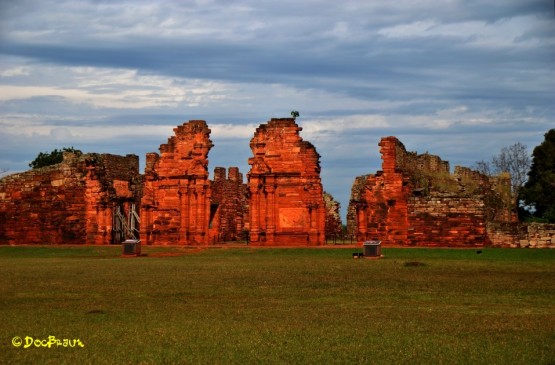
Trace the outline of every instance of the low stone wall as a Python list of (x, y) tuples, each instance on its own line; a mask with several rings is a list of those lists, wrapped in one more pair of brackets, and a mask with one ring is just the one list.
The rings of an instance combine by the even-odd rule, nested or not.
[(530, 248), (555, 248), (555, 224), (527, 223), (489, 223), (487, 227), (488, 236), (492, 246), (499, 247)]
[(408, 204), (408, 242), (413, 245), (420, 246), (446, 246), (450, 247), (481, 246), (487, 244), (484, 211), (484, 204), (480, 197), (463, 197), (450, 194), (435, 193), (430, 196), (424, 197), (410, 197)]
[(0, 244), (108, 244), (121, 239), (116, 237), (112, 228), (114, 210), (119, 209), (123, 214), (128, 214), (132, 205), (139, 202), (141, 192), (138, 157), (134, 155), (120, 156), (108, 154), (90, 154), (76, 155), (65, 152), (63, 161), (58, 164), (11, 175), (0, 179)]

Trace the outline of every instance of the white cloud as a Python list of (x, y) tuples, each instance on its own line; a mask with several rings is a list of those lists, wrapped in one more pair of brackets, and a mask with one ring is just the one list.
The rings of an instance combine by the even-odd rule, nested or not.
[(209, 123), (208, 121), (209, 127), (211, 130), (211, 136), (222, 139), (244, 139), (253, 137), (254, 132), (258, 125), (250, 123), (251, 124), (243, 124), (239, 125), (235, 124), (229, 124)]
[(535, 39), (529, 39), (525, 42), (520, 41), (522, 37), (529, 33), (540, 24), (546, 21), (538, 19), (536, 16), (517, 16), (512, 18), (503, 19), (492, 23), (481, 20), (472, 20), (460, 22), (442, 23), (436, 20), (425, 20), (391, 26), (379, 30), (378, 34), (390, 38), (405, 38), (410, 39), (432, 37), (450, 38), (455, 39), (469, 47), (492, 48), (527, 47), (537, 46), (539, 40)]
[(27, 68), (22, 66), (18, 66), (16, 67), (10, 68), (0, 72), (0, 77), (5, 77), (24, 76), (28, 76), (29, 72)]
[(429, 32), (432, 27), (438, 26), (436, 22), (429, 20), (425, 21), (418, 21), (406, 24), (401, 24), (388, 27), (381, 29), (376, 33), (380, 34), (380, 35), (392, 38), (405, 38), (422, 37), (429, 36)]
[[(34, 69), (36, 76), (40, 73), (51, 77), (50, 82), (46, 81), (43, 86), (33, 85), (32, 79), (22, 81), (31, 84), (16, 85), (10, 84), (6, 80), (0, 89), (0, 101), (27, 99), (35, 97), (62, 97), (73, 103), (85, 103), (97, 108), (136, 109), (175, 106), (181, 104), (192, 106), (206, 105), (224, 99), (228, 87), (222, 82), (173, 78), (164, 76), (140, 74), (137, 70), (127, 69), (111, 69), (91, 67), (76, 67), (52, 66), (46, 69)], [(59, 85), (56, 79), (56, 74), (62, 74), (65, 80), (64, 86)], [(18, 72), (25, 72), (30, 75), (29, 68), (12, 69), (11, 73)]]
[(314, 139), (318, 139), (326, 136), (332, 138), (338, 134), (347, 131), (351, 132), (358, 129), (363, 130), (371, 130), (377, 128), (385, 128), (389, 126), (386, 118), (382, 115), (350, 115), (336, 118), (315, 120), (308, 120), (301, 123), (303, 129), (302, 133), (305, 139), (309, 140)]

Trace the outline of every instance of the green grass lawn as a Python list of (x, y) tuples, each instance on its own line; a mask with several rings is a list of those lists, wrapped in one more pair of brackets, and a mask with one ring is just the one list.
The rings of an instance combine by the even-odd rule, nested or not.
[[(555, 250), (500, 249), (464, 250), (432, 249), (383, 249), (384, 258), (377, 260), (353, 259), (351, 254), (357, 249), (252, 249), (248, 248), (195, 250), (182, 248), (142, 248), (147, 257), (120, 258), (121, 247), (0, 247), (0, 363), (102, 364), (109, 363), (194, 363), (245, 363), (320, 364), (339, 363), (412, 364), (555, 364)], [(14, 336), (46, 339), (50, 335), (63, 339), (80, 339), (85, 347), (60, 348), (13, 347)], [(163, 257), (164, 253), (181, 255)]]

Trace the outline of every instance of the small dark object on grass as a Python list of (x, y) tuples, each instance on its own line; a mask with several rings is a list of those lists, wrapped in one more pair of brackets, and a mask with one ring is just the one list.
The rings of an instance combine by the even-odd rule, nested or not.
[(352, 255), (354, 259), (362, 258), (363, 257), (363, 253), (353, 253)]
[(426, 264), (421, 262), (415, 261), (408, 261), (410, 262), (405, 262), (404, 265), (406, 267), (411, 267), (426, 266)]
[(85, 314), (105, 314), (107, 313), (103, 310), (99, 309), (95, 309), (90, 311), (89, 311)]
[(476, 254), (481, 254), (482, 252), (482, 250), (478, 250), (477, 249)]

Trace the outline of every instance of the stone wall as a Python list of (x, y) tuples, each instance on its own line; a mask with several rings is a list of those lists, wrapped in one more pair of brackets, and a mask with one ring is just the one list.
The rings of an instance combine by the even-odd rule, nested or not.
[(249, 218), (250, 242), (256, 245), (322, 245), (324, 241), (325, 212), (320, 174), (319, 156), (314, 146), (300, 137), (299, 133), (302, 129), (295, 122), (293, 118), (271, 119), (268, 123), (259, 126), (250, 142), (253, 157), (249, 159), (250, 171), (248, 175), (249, 202), (250, 212)]
[[(251, 167), (246, 185), (238, 168), (215, 168), (213, 182), (208, 179), (208, 154), (212, 146), (207, 122), (194, 120), (177, 127), (167, 143), (161, 145), (158, 153), (147, 153), (144, 177), (138, 174), (138, 156), (118, 156), (103, 154), (76, 155), (67, 153), (60, 164), (0, 178), (0, 244), (40, 243), (49, 244), (74, 243), (102, 244), (117, 243), (136, 235), (130, 218), (140, 209), (140, 237), (144, 244), (206, 245), (212, 243), (245, 239), (245, 232), (253, 245), (322, 245), (326, 237), (340, 232), (339, 204), (328, 194), (324, 194), (320, 178), (320, 158), (314, 146), (299, 136), (301, 129), (292, 118), (270, 120), (257, 128), (250, 145), (254, 156), (248, 160)], [(380, 239), (384, 244), (465, 247), (488, 245), (507, 247), (554, 247), (554, 225), (523, 225), (517, 223), (510, 192), (510, 176), (506, 175), (490, 178), (464, 167), (456, 166), (452, 175), (448, 163), (437, 156), (406, 151), (404, 145), (394, 137), (385, 137), (379, 142), (383, 169), (377, 173), (357, 177), (353, 185), (347, 217), (348, 233), (355, 234), (358, 241)]]
[(361, 211), (367, 207), (367, 203), (364, 199), (363, 193), (366, 185), (367, 181), (371, 175), (363, 175), (355, 178), (352, 187), (351, 191), (350, 202), (347, 209), (347, 234), (350, 236), (356, 236), (358, 231), (358, 225), (357, 212)]
[(131, 208), (139, 204), (141, 191), (141, 180), (138, 172), (139, 164), (138, 157), (134, 155), (118, 156), (107, 154), (92, 154), (76, 155), (69, 153), (64, 153), (63, 163), (8, 176), (0, 180), (0, 243), (15, 244), (97, 244), (120, 243), (123, 236), (134, 232), (120, 232), (117, 237), (113, 229), (113, 219), (115, 210), (119, 210), (125, 218), (131, 214)]
[(488, 236), (493, 246), (498, 247), (527, 248), (555, 248), (555, 224), (529, 223), (516, 223), (512, 222), (506, 223), (495, 222), (487, 224), (487, 228)]
[(409, 213), (408, 220), (408, 231), (407, 242), (413, 245), (422, 246), (482, 246), (488, 243), (486, 232), (484, 203), (480, 198), (459, 196), (454, 194), (434, 193), (426, 197), (410, 197), (407, 208)]
[(210, 219), (210, 233), (212, 242), (247, 240), (245, 232), (245, 224), (248, 220), (248, 208), (247, 185), (243, 183), (243, 176), (237, 167), (230, 167), (226, 177), (226, 169), (222, 167), (216, 167), (214, 171), (214, 179), (212, 183)]
[(403, 144), (394, 137), (384, 137), (379, 143), (382, 160), (382, 170), (377, 173), (356, 178), (353, 186), (348, 214), (348, 230), (356, 234), (358, 240), (380, 240), (385, 244), (431, 246), (480, 246), (489, 244), (486, 228), (487, 219), (512, 219), (510, 195), (505, 194), (510, 187), (508, 180), (498, 179), (493, 183), (487, 176), (463, 167), (455, 167), (455, 173), (451, 175), (449, 171), (449, 163), (436, 156), (428, 154), (419, 155), (414, 152), (407, 152)]
[(167, 143), (160, 145), (159, 153), (147, 153), (145, 173), (144, 193), (141, 203), (141, 240), (146, 244), (159, 244), (204, 245), (211, 241), (208, 233), (210, 213), (210, 184), (208, 170), (208, 153), (213, 145), (209, 137), (211, 132), (204, 120), (192, 120), (174, 129), (175, 135), (169, 138)]
[(325, 234), (326, 238), (338, 237), (342, 232), (342, 223), (340, 215), (340, 203), (334, 199), (334, 198), (330, 193), (324, 192), (323, 194), (325, 210), (326, 210), (325, 227)]

